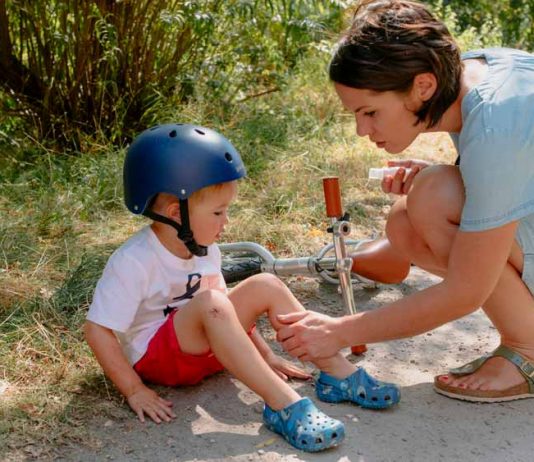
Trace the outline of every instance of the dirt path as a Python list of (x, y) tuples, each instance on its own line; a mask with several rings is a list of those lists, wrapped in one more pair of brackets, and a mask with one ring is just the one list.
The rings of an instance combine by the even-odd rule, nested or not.
[[(395, 381), (403, 386), (401, 404), (395, 409), (384, 412), (369, 411), (349, 405), (319, 404), (330, 416), (341, 419), (346, 425), (346, 440), (339, 448), (316, 455), (298, 452), (261, 425), (261, 403), (255, 395), (225, 373), (204, 382), (201, 386), (184, 389), (165, 389), (166, 397), (173, 401), (179, 418), (169, 424), (140, 424), (125, 408), (113, 416), (87, 422), (87, 439), (91, 446), (63, 448), (57, 460), (68, 461), (218, 461), (366, 461), (501, 461), (514, 462), (534, 460), (534, 400), (488, 405), (463, 403), (440, 396), (432, 391), (431, 383), (434, 375), (494, 348), (497, 343), (497, 334), (479, 310), (467, 318), (413, 339), (370, 346), (368, 353), (358, 361), (369, 371), (386, 380)], [(434, 280), (425, 273), (415, 270), (404, 284), (396, 286), (382, 286), (374, 290), (357, 289), (355, 293), (359, 309), (369, 309), (431, 284)], [(295, 280), (290, 282), (291, 287), (308, 308), (333, 314), (341, 312), (341, 298), (332, 288), (320, 286), (313, 280)], [(314, 396), (313, 384), (294, 382), (294, 386), (304, 395)], [(271, 333), (262, 323), (261, 327), (268, 337)]]

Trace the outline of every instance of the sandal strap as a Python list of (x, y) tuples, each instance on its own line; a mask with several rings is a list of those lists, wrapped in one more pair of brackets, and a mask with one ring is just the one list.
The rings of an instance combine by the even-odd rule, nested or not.
[(518, 368), (520, 372), (525, 378), (529, 387), (529, 392), (534, 394), (534, 364), (522, 355), (506, 346), (501, 345), (494, 351), (457, 368), (452, 369), (448, 372), (455, 375), (465, 375), (473, 373), (477, 370), (489, 359), (496, 356), (502, 357), (513, 363)]
[(534, 393), (534, 364), (522, 355), (519, 353), (503, 345), (501, 345), (493, 352), (492, 356), (498, 356), (503, 357), (511, 362), (518, 368), (520, 372), (525, 378), (529, 386), (530, 393)]
[(487, 360), (491, 358), (492, 354), (487, 354), (474, 360), (468, 363), (458, 367), (449, 369), (449, 373), (456, 375), (467, 375), (473, 373), (481, 367)]

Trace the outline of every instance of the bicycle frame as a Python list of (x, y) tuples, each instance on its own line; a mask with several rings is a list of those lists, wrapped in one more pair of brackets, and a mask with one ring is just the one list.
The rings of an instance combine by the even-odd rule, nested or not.
[(255, 254), (261, 258), (262, 262), (261, 266), (262, 272), (268, 272), (279, 276), (302, 275), (320, 275), (322, 268), (335, 270), (336, 258), (327, 258), (321, 259), (315, 256), (292, 258), (275, 258), (271, 252), (264, 247), (254, 242), (238, 242), (236, 243), (220, 244), (219, 246), (222, 252), (246, 252)]
[[(277, 258), (267, 249), (261, 245), (253, 242), (244, 241), (242, 242), (228, 243), (218, 244), (222, 253), (242, 253), (253, 254), (261, 259), (261, 272), (265, 272), (281, 276), (292, 276), (296, 275), (313, 276), (319, 276), (328, 283), (338, 285), (340, 282), (338, 278), (331, 276), (337, 273), (337, 258), (324, 256), (334, 248), (334, 244), (329, 244), (323, 247), (316, 255), (304, 257), (286, 258)], [(345, 244), (349, 246), (354, 246), (355, 251), (362, 244), (371, 240), (346, 240)], [(353, 274), (352, 281), (358, 283), (375, 284), (375, 282)]]

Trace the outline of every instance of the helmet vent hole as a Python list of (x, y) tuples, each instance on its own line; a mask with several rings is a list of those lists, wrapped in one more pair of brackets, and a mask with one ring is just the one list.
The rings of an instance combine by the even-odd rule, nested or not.
[(225, 156), (225, 158), (228, 162), (232, 162), (233, 160), (233, 158), (231, 154), (227, 152), (226, 152), (224, 156)]
[(152, 131), (157, 130), (155, 129), (159, 128), (159, 125), (156, 125), (152, 127), (148, 130)]
[(202, 130), (195, 128), (195, 131), (201, 135), (205, 135), (205, 131), (204, 133)]
[(176, 130), (172, 130), (169, 134), (170, 137), (173, 138), (177, 136), (177, 132)]

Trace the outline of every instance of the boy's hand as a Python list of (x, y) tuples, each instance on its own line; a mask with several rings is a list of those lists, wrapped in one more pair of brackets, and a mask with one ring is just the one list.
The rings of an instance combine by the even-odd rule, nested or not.
[(308, 373), (296, 365), (289, 361), (277, 355), (272, 351), (264, 357), (265, 360), (270, 367), (275, 371), (278, 376), (287, 381), (289, 377), (297, 378), (306, 380), (312, 378), (311, 374)]
[(159, 424), (163, 420), (167, 422), (176, 417), (171, 408), (173, 403), (158, 396), (158, 394), (149, 388), (143, 385), (144, 386), (127, 397), (128, 404), (137, 415), (141, 422), (145, 422), (144, 414), (145, 414), (151, 418), (155, 422)]

